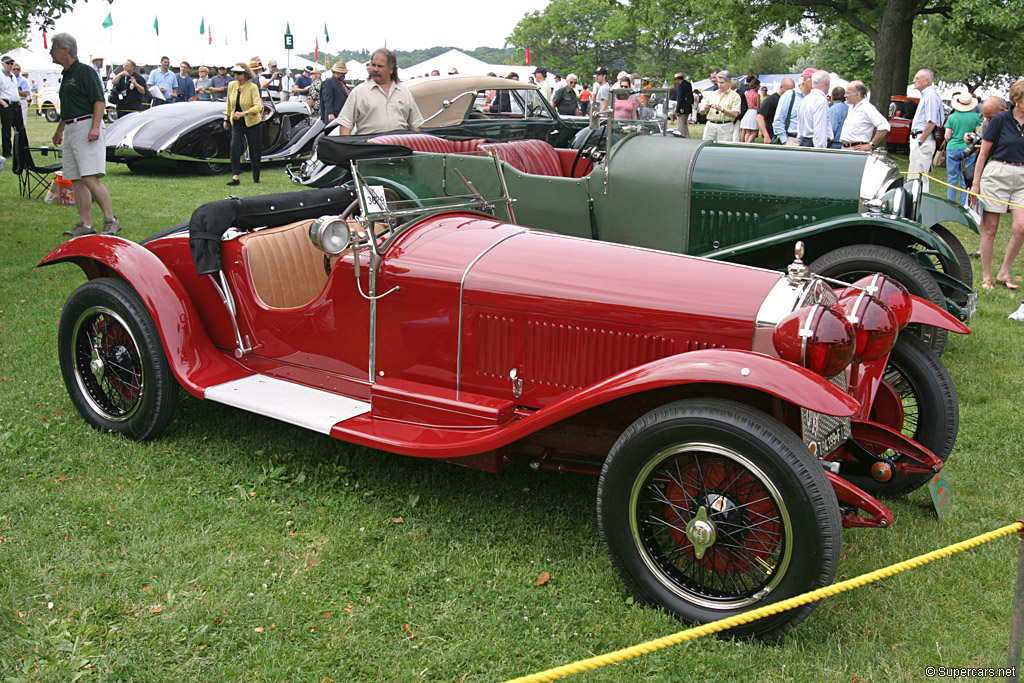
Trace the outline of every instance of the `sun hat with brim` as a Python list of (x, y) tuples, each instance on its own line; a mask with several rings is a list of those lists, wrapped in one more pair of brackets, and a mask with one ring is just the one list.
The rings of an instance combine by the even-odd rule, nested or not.
[(951, 105), (954, 110), (962, 112), (971, 111), (975, 109), (978, 103), (974, 97), (968, 93), (958, 93), (952, 100)]
[(332, 66), (331, 71), (335, 73), (346, 74), (348, 71), (346, 64), (342, 61), (338, 61)]

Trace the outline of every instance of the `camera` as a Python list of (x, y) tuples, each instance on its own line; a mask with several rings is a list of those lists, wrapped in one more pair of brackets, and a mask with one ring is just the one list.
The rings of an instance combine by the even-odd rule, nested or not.
[(965, 135), (965, 140), (967, 144), (966, 152), (968, 155), (973, 154), (977, 151), (977, 146), (981, 141), (981, 136), (977, 133), (969, 133)]

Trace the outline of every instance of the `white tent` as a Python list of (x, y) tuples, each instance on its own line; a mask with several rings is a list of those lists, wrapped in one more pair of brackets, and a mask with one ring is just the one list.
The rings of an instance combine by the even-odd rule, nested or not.
[(421, 77), (436, 70), (443, 74), (448, 74), (449, 70), (453, 68), (457, 69), (459, 74), (476, 75), (484, 75), (489, 71), (493, 70), (490, 66), (480, 60), (474, 58), (457, 49), (452, 49), (442, 54), (411, 66), (399, 68), (399, 77), (404, 80), (417, 77)]

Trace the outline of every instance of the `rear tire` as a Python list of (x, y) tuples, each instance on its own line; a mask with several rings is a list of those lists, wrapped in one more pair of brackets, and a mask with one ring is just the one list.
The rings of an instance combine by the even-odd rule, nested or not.
[[(811, 272), (845, 282), (852, 282), (861, 277), (879, 272), (903, 284), (911, 294), (926, 299), (946, 311), (946, 300), (939, 285), (923, 266), (911, 257), (892, 248), (871, 244), (862, 244), (838, 248), (821, 256), (809, 265)], [(948, 335), (946, 330), (932, 326), (913, 324), (907, 326), (906, 331), (920, 338), (939, 356), (944, 351)]]
[(58, 334), (58, 352), (63, 378), (73, 404), (85, 420), (98, 430), (119, 432), (137, 442), (157, 437), (172, 419), (178, 396), (178, 385), (171, 371), (154, 322), (134, 289), (122, 280), (111, 278), (99, 278), (83, 284), (69, 296), (61, 316)]
[[(780, 421), (742, 404), (723, 399), (696, 399), (669, 403), (642, 416), (619, 438), (605, 461), (598, 487), (598, 523), (612, 565), (631, 593), (641, 602), (662, 607), (683, 620), (698, 624), (729, 617), (830, 584), (836, 573), (841, 547), (841, 520), (835, 496), (822, 467), (801, 440)], [(776, 639), (807, 616), (815, 607), (814, 603), (731, 628), (726, 635)]]

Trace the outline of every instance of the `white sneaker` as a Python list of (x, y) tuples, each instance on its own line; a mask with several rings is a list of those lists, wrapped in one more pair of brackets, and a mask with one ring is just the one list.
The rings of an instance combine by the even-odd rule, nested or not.
[(1008, 319), (1024, 322), (1024, 302), (1022, 302), (1019, 308), (1008, 316)]

